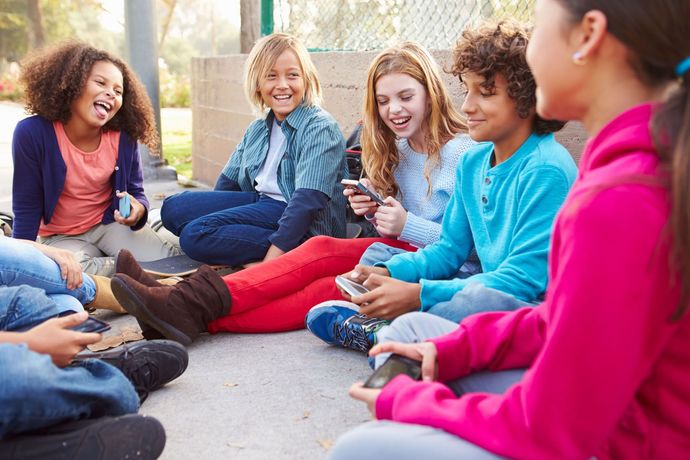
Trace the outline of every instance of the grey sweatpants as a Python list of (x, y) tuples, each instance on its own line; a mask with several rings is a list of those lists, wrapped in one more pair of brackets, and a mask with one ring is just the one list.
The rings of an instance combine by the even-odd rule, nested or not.
[(40, 243), (69, 250), (75, 253), (84, 273), (111, 277), (114, 273), (114, 257), (120, 249), (125, 248), (132, 252), (136, 259), (142, 261), (150, 261), (181, 254), (180, 250), (169, 242), (163, 240), (147, 225), (136, 231), (132, 231), (129, 227), (116, 223), (97, 225), (86, 232), (78, 235), (55, 235), (39, 239)]

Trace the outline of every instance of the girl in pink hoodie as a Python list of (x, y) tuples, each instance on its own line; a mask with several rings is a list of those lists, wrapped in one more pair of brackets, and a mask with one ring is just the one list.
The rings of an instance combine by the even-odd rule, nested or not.
[[(332, 458), (387, 458), (680, 459), (690, 455), (690, 250), (690, 2), (682, 0), (537, 0), (534, 30), (527, 57), (537, 82), (537, 112), (544, 118), (581, 121), (591, 135), (580, 162), (578, 178), (554, 225), (549, 265), (549, 284), (545, 301), (538, 307), (470, 316), (450, 333), (419, 343), (388, 342), (374, 347), (370, 353), (393, 352), (422, 361), (422, 382), (398, 375), (380, 391), (353, 384), (350, 395), (367, 403), (376, 420), (341, 437), (332, 452)], [(504, 391), (496, 392), (490, 381), (515, 369), (527, 369)], [(490, 372), (475, 382), (475, 389), (458, 396), (452, 391), (479, 371)], [(409, 324), (415, 340), (426, 340), (419, 312)], [(438, 331), (448, 327), (442, 319), (430, 319)]]

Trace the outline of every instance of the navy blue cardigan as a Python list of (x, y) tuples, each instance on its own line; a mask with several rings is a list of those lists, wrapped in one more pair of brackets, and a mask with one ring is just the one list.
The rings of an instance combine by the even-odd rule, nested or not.
[[(12, 152), (14, 165), (13, 184), (13, 210), (15, 217), (13, 231), (13, 237), (31, 240), (36, 240), (41, 219), (46, 223), (50, 223), (55, 207), (63, 190), (66, 176), (66, 166), (62, 157), (52, 122), (40, 116), (32, 116), (19, 122), (15, 129), (12, 142)], [(102, 224), (109, 224), (114, 222), (113, 214), (118, 205), (117, 191), (126, 191), (144, 205), (146, 212), (136, 225), (132, 226), (131, 230), (137, 230), (144, 226), (147, 220), (149, 204), (143, 190), (143, 176), (136, 141), (124, 132), (121, 132), (116, 166), (111, 177), (113, 192), (111, 204), (102, 217)]]

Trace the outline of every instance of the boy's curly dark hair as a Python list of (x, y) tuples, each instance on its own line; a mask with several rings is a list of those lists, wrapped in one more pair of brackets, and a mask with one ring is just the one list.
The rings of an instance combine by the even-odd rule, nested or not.
[(147, 146), (155, 153), (158, 146), (158, 135), (152, 106), (144, 87), (125, 62), (105, 51), (97, 49), (88, 44), (79, 41), (69, 40), (50, 47), (40, 49), (31, 53), (22, 61), (20, 80), (25, 90), (25, 105), (27, 112), (40, 115), (49, 120), (66, 123), (71, 116), (70, 104), (81, 94), (93, 65), (100, 61), (108, 61), (115, 65), (122, 73), (124, 86), (122, 106), (113, 118), (104, 126), (104, 130), (123, 131)]
[[(477, 28), (463, 31), (453, 50), (450, 72), (462, 80), (462, 73), (471, 72), (483, 77), (486, 81), (481, 85), (488, 90), (494, 89), (496, 75), (500, 74), (506, 79), (508, 95), (516, 101), (518, 115), (523, 118), (527, 118), (536, 106), (536, 84), (526, 61), (526, 51), (530, 33), (527, 28), (514, 21), (505, 20), (498, 23), (485, 25)], [(554, 120), (545, 120), (535, 114), (534, 131), (539, 134), (544, 134), (559, 131), (566, 123)]]

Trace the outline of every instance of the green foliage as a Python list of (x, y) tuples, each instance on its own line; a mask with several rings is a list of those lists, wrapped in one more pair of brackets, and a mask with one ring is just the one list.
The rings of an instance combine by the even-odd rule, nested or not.
[(11, 60), (17, 60), (27, 52), (28, 44), (26, 2), (18, 0), (0, 0), (0, 62), (4, 59)]
[(187, 109), (163, 109), (161, 112), (161, 131), (163, 156), (170, 166), (174, 167), (179, 174), (188, 178), (192, 178), (192, 127), (191, 110)]
[(170, 73), (166, 68), (160, 68), (160, 101), (161, 107), (190, 107), (191, 103), (190, 87), (191, 85), (188, 77), (184, 75), (178, 75)]

